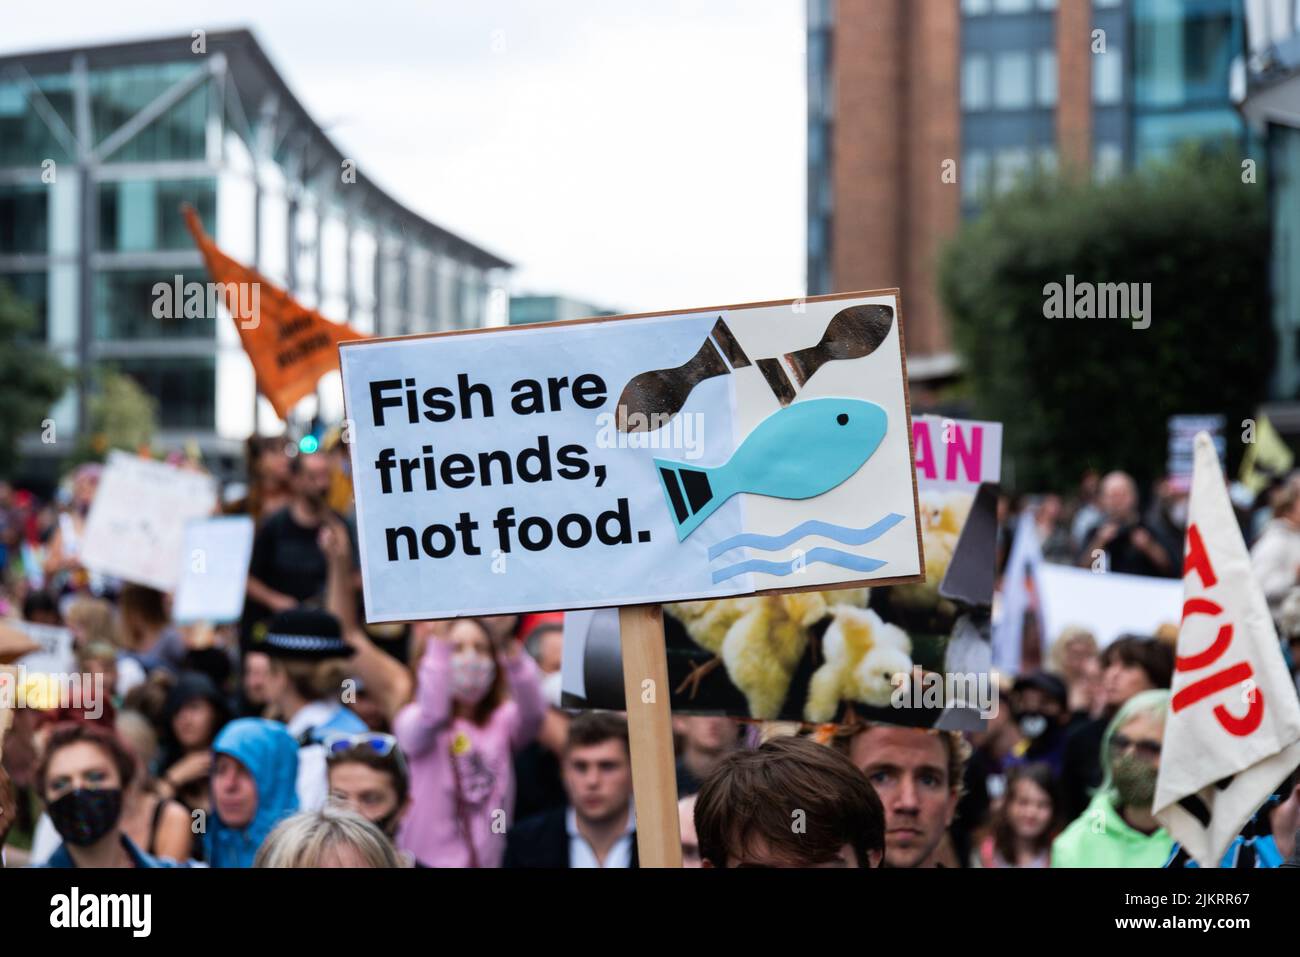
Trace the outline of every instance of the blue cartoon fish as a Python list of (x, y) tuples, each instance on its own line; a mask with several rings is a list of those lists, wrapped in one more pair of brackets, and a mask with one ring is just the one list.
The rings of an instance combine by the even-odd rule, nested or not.
[(730, 497), (741, 492), (791, 499), (807, 499), (833, 489), (851, 477), (878, 448), (887, 430), (887, 415), (880, 406), (863, 400), (843, 398), (821, 398), (799, 401), (770, 415), (754, 428), (724, 465), (703, 469), (678, 462), (655, 459), (680, 542), (686, 538)]

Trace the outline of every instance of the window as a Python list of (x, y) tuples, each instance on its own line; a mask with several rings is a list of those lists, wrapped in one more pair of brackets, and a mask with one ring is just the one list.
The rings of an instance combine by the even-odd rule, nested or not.
[(1117, 48), (1109, 46), (1106, 53), (1093, 55), (1093, 94), (1094, 102), (1099, 105), (1114, 105), (1121, 102), (1123, 94), (1123, 53)]
[(994, 0), (994, 10), (998, 13), (1019, 13), (1028, 12), (1031, 8), (1032, 4), (1032, 0)]
[[(174, 84), (203, 68), (194, 61), (166, 64), (144, 64), (94, 72), (90, 75), (92, 124), (97, 143), (110, 135)], [(109, 163), (191, 159), (203, 159), (206, 146), (207, 92), (205, 84), (201, 84), (108, 158)]]
[(133, 358), (105, 362), (105, 366), (135, 379), (140, 386), (157, 401), (159, 423), (162, 428), (189, 428), (212, 429), (215, 422), (215, 394), (216, 390), (215, 359), (210, 356), (193, 357)]
[(20, 330), (22, 338), (43, 343), (47, 337), (48, 301), (48, 275), (45, 271), (34, 272), (0, 273), (0, 286), (8, 285), (17, 298), (32, 309), (35, 320), (34, 326)]
[(39, 184), (0, 185), (0, 254), (33, 253), (44, 254), (48, 252), (49, 238), (49, 186)]
[[(95, 338), (101, 340), (213, 338), (217, 321), (229, 321), (221, 310), (216, 316), (208, 309), (207, 274), (202, 268), (184, 270), (155, 267), (150, 269), (98, 270), (93, 279)], [(186, 300), (192, 301), (186, 285), (193, 282), (202, 284), (201, 316), (185, 317)], [(163, 283), (168, 289), (156, 296), (154, 290), (157, 283)], [(178, 273), (182, 287), (179, 303), (175, 291)], [(156, 318), (154, 312), (156, 298), (163, 318)]]
[(1038, 147), (1037, 154), (1038, 169), (1043, 175), (1051, 176), (1057, 174), (1059, 163), (1056, 148), (1052, 146)]
[(978, 202), (987, 193), (991, 168), (989, 154), (982, 150), (971, 150), (964, 156), (963, 167), (959, 172), (963, 202)]
[(1094, 178), (1100, 182), (1110, 179), (1122, 172), (1123, 166), (1123, 149), (1118, 143), (1103, 142), (1096, 145), (1094, 163)]
[[(14, 82), (0, 82), (0, 166), (39, 166), (46, 158), (61, 162), (70, 159), (63, 145), (36, 110), (30, 106), (24, 89)], [(34, 76), (35, 82), (46, 100), (63, 120), (65, 127), (70, 131), (76, 127), (73, 115), (71, 76), (66, 73)]]
[(1028, 149), (1016, 147), (999, 151), (996, 157), (995, 179), (994, 188), (996, 192), (1003, 193), (1015, 187), (1030, 167), (1031, 155)]
[(988, 109), (990, 104), (989, 91), (989, 62), (986, 54), (972, 53), (964, 57), (962, 67), (961, 97), (963, 110), (980, 111)]
[(962, 0), (961, 9), (963, 14), (970, 15), (983, 15), (989, 13), (991, 8), (991, 0)]
[(993, 97), (995, 107), (999, 109), (1024, 109), (1030, 106), (1031, 92), (1031, 60), (1028, 52), (1020, 51), (1011, 51), (998, 54), (994, 62), (994, 88)]
[(1050, 49), (1038, 50), (1036, 68), (1036, 99), (1037, 105), (1045, 107), (1052, 107), (1056, 105), (1057, 99), (1057, 59), (1055, 51)]
[(192, 250), (193, 242), (179, 210), (182, 201), (194, 206), (207, 230), (215, 230), (216, 210), (215, 182), (207, 179), (162, 181), (150, 179), (129, 179), (99, 183), (99, 248), (104, 251), (123, 252), (162, 250)]

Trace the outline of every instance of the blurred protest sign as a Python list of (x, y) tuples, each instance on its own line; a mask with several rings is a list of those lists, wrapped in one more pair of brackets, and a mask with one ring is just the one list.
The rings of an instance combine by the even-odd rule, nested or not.
[[(818, 592), (670, 604), (664, 607), (673, 711), (813, 722), (842, 720), (849, 710), (864, 719), (933, 726), (954, 697), (976, 704), (965, 679), (988, 682), (990, 651), (987, 623), (992, 596), (996, 525), (996, 483), (1000, 477), (1001, 424), (920, 416), (913, 423), (927, 582), (879, 588)], [(568, 707), (623, 708), (618, 617), (611, 611), (585, 611), (566, 614), (562, 694)], [(911, 675), (915, 665), (921, 668), (920, 691), (914, 695), (895, 677)], [(964, 679), (955, 696), (947, 675), (960, 674)], [(941, 678), (943, 696), (925, 695), (927, 680), (937, 690)]]
[[(183, 216), (212, 278), (220, 287), (224, 302), (238, 328), (243, 346), (253, 366), (259, 392), (268, 398), (280, 419), (286, 419), (297, 400), (313, 393), (321, 376), (338, 368), (337, 344), (341, 341), (363, 339), (367, 336), (347, 326), (328, 320), (318, 312), (303, 307), (284, 290), (264, 278), (260, 273), (235, 261), (221, 251), (205, 233), (194, 209), (186, 204)], [(174, 299), (180, 300), (185, 292), (179, 289)]]
[(1154, 804), (1155, 814), (1200, 866), (1216, 866), (1235, 837), (1276, 786), (1300, 763), (1300, 702), (1286, 666), (1263, 592), (1252, 576), (1250, 559), (1226, 490), (1220, 464), (1210, 436), (1202, 432), (1195, 439), (1195, 466), (1183, 567), (1185, 599)]
[(224, 623), (238, 621), (243, 609), (254, 535), (254, 522), (249, 516), (226, 516), (194, 520), (186, 524), (181, 559), (180, 579), (173, 606), (173, 618), (179, 625), (199, 622)]
[(1294, 466), (1294, 454), (1278, 433), (1268, 416), (1261, 415), (1257, 421), (1253, 441), (1247, 442), (1239, 472), (1240, 481), (1257, 496), (1273, 481), (1284, 477)]
[(87, 519), (80, 561), (93, 571), (165, 591), (173, 590), (179, 580), (185, 522), (212, 514), (217, 502), (217, 483), (211, 476), (114, 450), (110, 454)]
[(918, 580), (922, 571), (897, 294), (885, 292), (649, 315), (347, 343), (340, 346), (367, 619), (377, 622), (629, 604)]
[(1210, 434), (1221, 464), (1226, 460), (1226, 440), (1224, 436), (1225, 416), (1218, 414), (1203, 415), (1177, 415), (1169, 417), (1167, 425), (1168, 439), (1166, 474), (1175, 489), (1185, 491), (1191, 487), (1194, 455), (1193, 448), (1195, 436), (1202, 430)]
[(77, 664), (74, 649), (74, 636), (68, 628), (23, 621), (5, 622), (30, 641), (35, 647), (12, 663), (22, 665), (29, 673), (63, 674), (76, 672)]
[(1033, 569), (1043, 625), (1042, 654), (1045, 661), (1051, 644), (1068, 627), (1080, 627), (1092, 632), (1100, 647), (1104, 647), (1125, 633), (1152, 636), (1161, 625), (1176, 625), (1181, 618), (1182, 584), (1180, 580), (1100, 571), (1042, 562)]

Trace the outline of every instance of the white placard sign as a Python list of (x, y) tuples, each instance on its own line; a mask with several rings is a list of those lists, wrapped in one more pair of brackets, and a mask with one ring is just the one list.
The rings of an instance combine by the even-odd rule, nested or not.
[(254, 535), (254, 523), (250, 516), (227, 516), (195, 520), (186, 524), (181, 558), (180, 581), (175, 594), (173, 617), (180, 624), (197, 622), (226, 623), (236, 621), (242, 613)]
[(168, 592), (175, 588), (180, 576), (184, 528), (189, 520), (210, 515), (217, 504), (217, 485), (213, 477), (115, 450), (110, 454), (88, 516), (80, 559), (87, 569)]
[(917, 580), (922, 570), (897, 291), (567, 323), (348, 343), (340, 347), (367, 615), (372, 622), (646, 603)]
[(6, 622), (13, 625), (40, 646), (40, 650), (31, 653), (18, 660), (16, 664), (21, 665), (30, 673), (69, 674), (78, 671), (74, 647), (73, 633), (67, 628), (24, 621)]
[(1163, 624), (1178, 625), (1182, 617), (1183, 591), (1182, 580), (1104, 572), (1043, 562), (1033, 570), (1040, 600), (1045, 634), (1044, 650), (1068, 627), (1076, 626), (1085, 628), (1092, 632), (1100, 647), (1104, 647), (1125, 633), (1150, 636)]

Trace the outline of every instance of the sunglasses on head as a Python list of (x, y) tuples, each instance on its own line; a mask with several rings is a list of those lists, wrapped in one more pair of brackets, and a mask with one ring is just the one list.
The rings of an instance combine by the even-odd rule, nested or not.
[(322, 742), (329, 756), (339, 755), (358, 747), (366, 747), (381, 757), (386, 757), (393, 753), (397, 746), (397, 739), (392, 735), (376, 732), (364, 732), (357, 734), (333, 733), (325, 737)]

